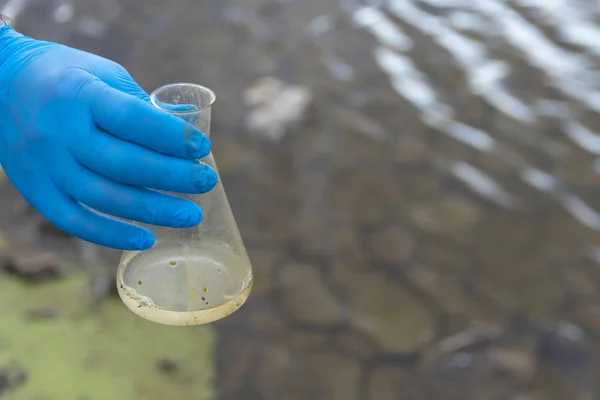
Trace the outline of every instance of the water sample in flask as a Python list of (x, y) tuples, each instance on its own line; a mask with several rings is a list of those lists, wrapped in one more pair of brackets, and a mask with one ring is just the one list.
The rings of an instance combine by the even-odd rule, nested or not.
[[(155, 245), (146, 251), (124, 251), (117, 273), (117, 288), (121, 299), (130, 310), (148, 320), (168, 325), (191, 326), (213, 322), (232, 314), (244, 304), (250, 293), (253, 279), (252, 267), (219, 176), (217, 184), (210, 192), (198, 195), (176, 194), (199, 204), (203, 211), (203, 220), (199, 226), (185, 229), (162, 227), (141, 224), (155, 234)], [(209, 89), (196, 84), (178, 83), (161, 87), (151, 94), (152, 104), (194, 125), (206, 135), (210, 137), (211, 107), (215, 100), (215, 94)], [(219, 174), (212, 152), (201, 161), (208, 164)]]

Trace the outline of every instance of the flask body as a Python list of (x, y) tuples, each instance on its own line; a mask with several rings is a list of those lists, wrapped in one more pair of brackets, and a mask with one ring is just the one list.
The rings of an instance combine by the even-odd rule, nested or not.
[[(167, 325), (190, 326), (208, 323), (224, 318), (239, 309), (246, 301), (251, 291), (253, 277), (251, 264), (219, 175), (216, 186), (208, 193), (197, 195), (175, 194), (198, 203), (203, 211), (203, 220), (198, 227), (182, 229), (143, 225), (155, 234), (155, 245), (146, 251), (124, 251), (117, 272), (117, 286), (118, 292), (125, 305), (133, 312), (146, 319)], [(207, 88), (192, 84), (171, 84), (158, 89), (151, 95), (154, 105), (183, 119), (200, 129), (205, 135), (210, 136), (211, 107), (216, 96)], [(218, 169), (212, 153), (201, 160), (210, 165), (218, 173)]]

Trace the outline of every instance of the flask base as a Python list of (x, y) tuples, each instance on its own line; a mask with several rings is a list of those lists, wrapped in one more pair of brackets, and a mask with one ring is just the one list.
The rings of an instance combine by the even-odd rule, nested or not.
[(119, 286), (119, 294), (123, 302), (132, 312), (145, 319), (160, 324), (176, 326), (196, 326), (211, 323), (226, 317), (232, 314), (240, 308), (246, 301), (252, 289), (251, 283), (246, 289), (237, 296), (227, 302), (211, 308), (196, 310), (177, 311), (165, 309), (152, 304), (146, 305), (124, 293), (127, 290), (122, 290)]
[(137, 315), (157, 323), (180, 326), (191, 326), (209, 323), (230, 315), (242, 306), (250, 294), (252, 283), (252, 274), (249, 261), (241, 258), (226, 246), (210, 241), (173, 243), (158, 244), (148, 251), (124, 254), (117, 273), (117, 286), (119, 295), (126, 306)]

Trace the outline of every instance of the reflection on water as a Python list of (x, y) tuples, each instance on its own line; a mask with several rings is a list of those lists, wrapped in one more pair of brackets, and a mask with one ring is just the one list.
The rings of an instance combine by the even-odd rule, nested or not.
[[(255, 290), (245, 308), (216, 326), (220, 340), (217, 351), (218, 387), (223, 399), (599, 399), (600, 393), (596, 383), (600, 326), (600, 10), (593, 0), (402, 0), (359, 1), (291, 0), (165, 1), (120, 0), (32, 3), (22, 10), (10, 0), (19, 26), (36, 35), (77, 45), (121, 61), (148, 88), (174, 80), (198, 81), (214, 88), (218, 94), (214, 139), (223, 178), (256, 269)], [(313, 104), (302, 122), (290, 126), (276, 141), (247, 134), (244, 119), (248, 112), (239, 95), (262, 76), (273, 76), (311, 91)], [(84, 29), (91, 20), (110, 29)]]

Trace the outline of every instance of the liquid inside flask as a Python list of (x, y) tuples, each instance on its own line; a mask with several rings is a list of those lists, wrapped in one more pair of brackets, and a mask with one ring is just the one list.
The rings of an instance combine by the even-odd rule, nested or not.
[[(219, 176), (217, 184), (210, 192), (198, 195), (176, 194), (199, 204), (203, 211), (203, 220), (198, 227), (182, 229), (143, 225), (155, 234), (155, 245), (146, 251), (124, 251), (117, 273), (117, 288), (122, 301), (131, 311), (148, 320), (168, 325), (191, 326), (213, 322), (232, 314), (244, 304), (250, 294), (253, 278), (251, 264)], [(185, 120), (210, 137), (211, 107), (215, 100), (215, 95), (210, 89), (194, 84), (170, 84), (155, 90), (151, 95), (152, 104)], [(201, 161), (213, 167), (218, 172), (212, 152)]]

